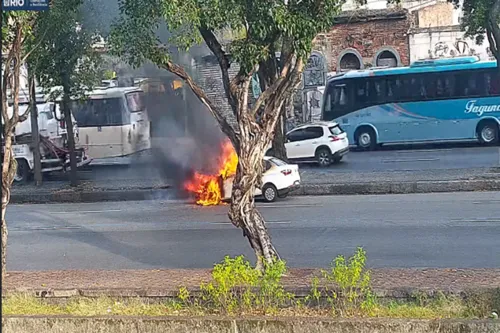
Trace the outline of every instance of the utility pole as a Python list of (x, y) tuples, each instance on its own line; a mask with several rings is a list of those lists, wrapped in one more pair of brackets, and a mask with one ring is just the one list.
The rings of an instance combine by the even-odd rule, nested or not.
[(40, 145), (40, 137), (38, 123), (38, 116), (36, 96), (35, 81), (35, 76), (33, 71), (28, 68), (29, 83), (30, 95), (30, 108), (31, 128), (32, 140), (34, 163), (34, 178), (36, 186), (40, 186), (42, 183), (41, 160)]

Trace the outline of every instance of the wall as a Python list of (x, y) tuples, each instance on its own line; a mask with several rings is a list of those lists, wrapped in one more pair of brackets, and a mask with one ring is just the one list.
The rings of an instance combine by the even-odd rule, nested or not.
[(281, 319), (265, 318), (240, 318), (232, 319), (221, 317), (168, 317), (160, 318), (107, 316), (109, 317), (65, 317), (61, 316), (45, 317), (41, 316), (25, 317), (2, 316), (2, 332), (11, 333), (54, 333), (58, 332), (71, 333), (124, 333), (135, 332), (164, 333), (284, 333), (292, 332), (297, 333), (374, 333), (423, 333), (432, 332), (455, 333), (498, 333), (500, 329), (500, 322), (488, 320), (431, 320), (393, 319), (335, 319), (285, 318)]
[(489, 45), (486, 39), (482, 45), (477, 45), (473, 39), (468, 38), (464, 38), (464, 33), (461, 31), (459, 26), (452, 26), (450, 27), (439, 27), (439, 29), (415, 29), (410, 35), (409, 41), (410, 43), (410, 60), (413, 61), (421, 59), (430, 58), (445, 57), (467, 55), (476, 55), (482, 60), (494, 59), (489, 51)]
[(420, 9), (416, 14), (418, 18), (417, 20), (419, 28), (436, 27), (449, 26), (454, 24), (453, 19), (453, 5), (449, 3), (438, 3), (438, 4)]
[(354, 50), (358, 53), (365, 65), (375, 65), (374, 58), (378, 51), (388, 47), (396, 51), (400, 58), (400, 65), (407, 65), (409, 62), (409, 46), (407, 33), (410, 27), (410, 19), (403, 14), (393, 19), (383, 19), (384, 13), (380, 13), (380, 17), (370, 17), (366, 23), (362, 16), (357, 18), (358, 22), (353, 19), (351, 21), (334, 25), (329, 32), (318, 34), (314, 42), (314, 49), (322, 53), (326, 57), (328, 66), (328, 71), (337, 71), (337, 65), (341, 55), (347, 50)]

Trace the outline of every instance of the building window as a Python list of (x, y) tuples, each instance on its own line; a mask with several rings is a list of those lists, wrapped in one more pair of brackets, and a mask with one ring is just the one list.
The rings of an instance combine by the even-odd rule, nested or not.
[(358, 51), (354, 49), (349, 49), (344, 51), (340, 54), (337, 66), (337, 71), (339, 72), (343, 72), (351, 70), (356, 70), (363, 69), (364, 67), (363, 63), (362, 58)]
[(385, 47), (385, 48), (380, 49), (375, 56), (374, 61), (375, 66), (380, 67), (396, 67), (401, 65), (401, 61), (398, 52), (394, 49), (389, 47)]

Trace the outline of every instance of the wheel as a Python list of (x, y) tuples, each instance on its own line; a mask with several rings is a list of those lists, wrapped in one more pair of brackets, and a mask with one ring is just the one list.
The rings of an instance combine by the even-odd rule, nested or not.
[(320, 167), (325, 167), (329, 166), (332, 162), (332, 155), (330, 150), (326, 148), (320, 148), (316, 153), (316, 159)]
[(376, 139), (376, 135), (373, 129), (369, 128), (363, 128), (358, 131), (356, 138), (357, 143), (358, 147), (364, 150), (373, 150), (375, 149), (377, 144)]
[(271, 184), (268, 184), (264, 185), (262, 192), (264, 200), (267, 202), (275, 202), (278, 196), (278, 192), (275, 186)]
[(498, 142), (499, 138), (499, 128), (497, 124), (493, 122), (487, 122), (482, 124), (481, 124), (479, 128), (478, 129), (478, 133), (479, 141), (483, 144), (493, 144)]
[(14, 177), (15, 182), (24, 184), (28, 182), (30, 178), (30, 174), (31, 175), (29, 166), (26, 160), (24, 159), (17, 159), (17, 168), (16, 173)]

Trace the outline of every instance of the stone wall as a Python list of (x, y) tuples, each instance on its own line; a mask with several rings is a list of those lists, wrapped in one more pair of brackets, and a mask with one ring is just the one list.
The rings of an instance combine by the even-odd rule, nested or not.
[(408, 37), (407, 33), (410, 27), (411, 19), (407, 12), (404, 10), (383, 9), (385, 10), (365, 10), (353, 12), (345, 12), (336, 19), (336, 23), (328, 32), (319, 34), (315, 39), (314, 44), (314, 49), (322, 53), (326, 57), (328, 65), (328, 71), (339, 71), (339, 60), (347, 53), (354, 53), (362, 62), (361, 68), (375, 66), (377, 55), (386, 50), (394, 53), (398, 59), (398, 65), (407, 65), (409, 62), (409, 50)]
[[(233, 112), (228, 102), (222, 81), (222, 75), (220, 67), (215, 56), (211, 55), (208, 55), (195, 62), (194, 68), (196, 72), (196, 81), (206, 93), (211, 101), (218, 107), (222, 109), (224, 114), (230, 119), (230, 124), (232, 125), (236, 124), (236, 119), (233, 115)], [(239, 66), (233, 63), (228, 71), (231, 78), (235, 76), (239, 70)]]
[(2, 332), (11, 333), (94, 333), (98, 332), (107, 333), (126, 333), (135, 332), (166, 333), (291, 333), (374, 333), (424, 333), (433, 332), (460, 333), (464, 332), (473, 333), (498, 333), (500, 329), (500, 322), (488, 320), (425, 320), (399, 319), (339, 319), (317, 318), (246, 318), (202, 317), (168, 317), (160, 318), (107, 316), (109, 317), (73, 317), (55, 316), (51, 317), (35, 316), (2, 316)]

